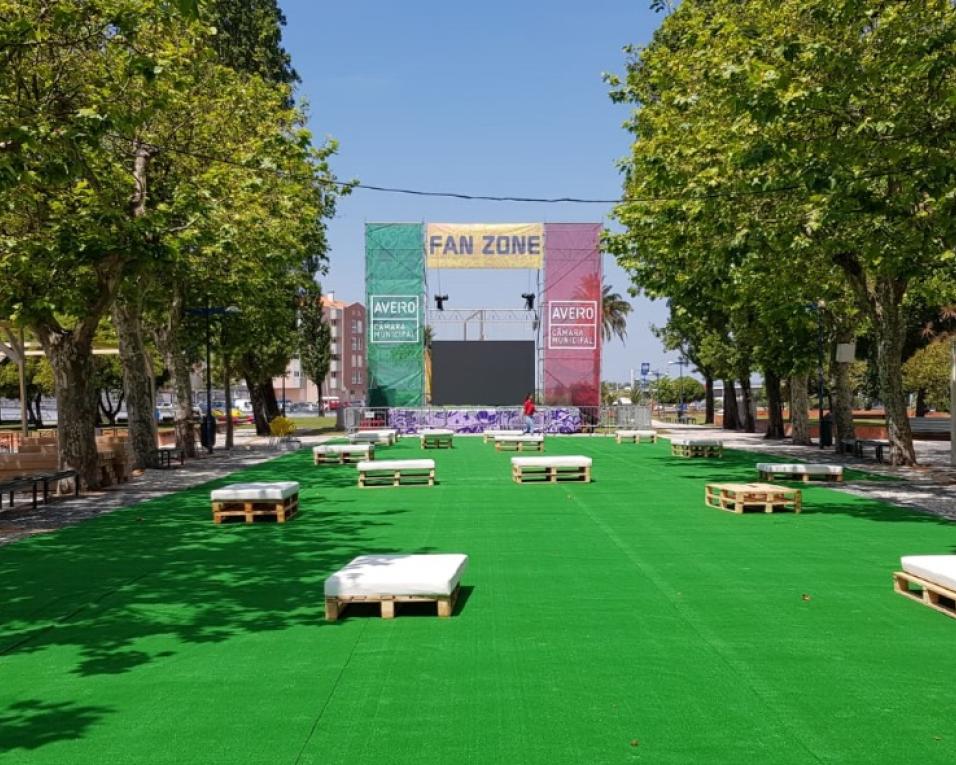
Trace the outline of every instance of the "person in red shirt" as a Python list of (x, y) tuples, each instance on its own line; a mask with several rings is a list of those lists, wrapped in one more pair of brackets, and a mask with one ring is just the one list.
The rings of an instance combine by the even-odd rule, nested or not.
[(526, 398), (523, 405), (523, 410), (525, 421), (525, 433), (533, 433), (534, 429), (534, 420), (533, 418), (536, 410), (533, 398), (533, 394), (529, 393)]

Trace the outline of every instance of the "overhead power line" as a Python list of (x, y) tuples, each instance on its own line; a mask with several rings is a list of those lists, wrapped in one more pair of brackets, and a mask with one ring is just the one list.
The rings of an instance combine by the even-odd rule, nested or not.
[[(281, 178), (321, 184), (342, 189), (359, 189), (383, 193), (477, 201), (553, 204), (569, 203), (613, 205), (631, 203), (648, 203), (678, 201), (702, 201), (712, 199), (732, 199), (785, 193), (802, 189), (803, 185), (793, 183), (762, 188), (730, 191), (718, 191), (700, 194), (688, 191), (676, 194), (641, 197), (593, 198), (564, 196), (560, 197), (534, 197), (510, 195), (487, 195), (448, 191), (436, 191), (374, 185), (355, 181), (344, 181), (316, 176), (301, 176), (285, 172), (277, 168), (257, 167), (225, 157), (142, 141), (140, 143), (158, 152), (166, 152), (186, 156), (203, 161), (232, 166), (253, 173), (274, 175)], [(898, 175), (906, 175), (923, 168), (907, 166), (856, 175), (856, 180), (873, 180)], [(124, 136), (109, 134), (111, 138), (130, 142), (134, 140)]]

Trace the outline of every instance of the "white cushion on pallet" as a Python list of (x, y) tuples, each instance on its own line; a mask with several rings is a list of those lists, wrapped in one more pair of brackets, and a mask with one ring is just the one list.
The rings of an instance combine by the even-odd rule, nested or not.
[(229, 484), (227, 486), (211, 491), (211, 501), (253, 501), (282, 500), (295, 495), (299, 492), (299, 483), (292, 481), (269, 483), (265, 482)]
[(407, 460), (388, 460), (362, 461), (356, 464), (359, 472), (385, 471), (406, 470), (431, 470), (435, 468), (435, 461), (431, 459), (411, 459)]
[(323, 454), (360, 453), (368, 453), (374, 450), (374, 445), (369, 443), (362, 444), (326, 444), (313, 447), (313, 453), (321, 455)]
[(956, 555), (921, 555), (917, 556), (901, 556), (901, 566), (903, 571), (931, 582), (950, 590), (956, 591)]
[(629, 437), (652, 437), (657, 435), (656, 430), (620, 430), (616, 431), (616, 436)]
[(844, 467), (837, 465), (792, 463), (757, 463), (756, 468), (759, 472), (798, 475), (842, 475)]
[(441, 436), (454, 435), (454, 431), (449, 429), (424, 429), (418, 432), (420, 436)]
[(384, 595), (405, 596), (449, 596), (457, 586), (468, 562), (468, 556), (463, 554), (382, 554), (358, 556), (325, 580), (324, 592), (327, 597), (346, 597)]
[(566, 455), (564, 456), (518, 457), (514, 457), (510, 460), (513, 466), (522, 467), (589, 467), (593, 464), (590, 457), (575, 455)]
[(483, 431), (483, 435), (495, 438), (503, 436), (518, 436), (523, 435), (523, 431), (515, 429), (507, 430), (490, 429)]
[(672, 439), (671, 441), (672, 445), (686, 446), (723, 447), (723, 441), (718, 439), (694, 438), (683, 438), (681, 439)]
[(511, 434), (507, 435), (500, 435), (495, 437), (495, 442), (505, 442), (509, 443), (520, 442), (543, 442), (545, 437), (541, 434)]

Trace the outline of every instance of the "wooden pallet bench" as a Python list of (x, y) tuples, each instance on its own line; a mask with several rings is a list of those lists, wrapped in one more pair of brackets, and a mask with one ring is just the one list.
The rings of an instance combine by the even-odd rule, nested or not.
[(436, 602), (438, 617), (451, 617), (460, 589), (460, 580), (468, 562), (468, 556), (461, 554), (383, 554), (359, 556), (326, 579), (324, 586), (326, 621), (337, 621), (349, 603), (376, 603), (380, 605), (381, 618), (395, 618), (395, 603)]
[(926, 555), (924, 556), (905, 556), (901, 558), (901, 570), (893, 574), (895, 592), (956, 619), (956, 555)]
[(723, 454), (723, 444), (721, 440), (715, 439), (672, 439), (671, 444), (671, 455), (687, 458), (722, 458)]
[(380, 460), (359, 462), (357, 466), (358, 472), (358, 487), (363, 488), (405, 486), (413, 485), (424, 486), (434, 486), (435, 480), (435, 461), (430, 459), (413, 459), (409, 460)]
[(803, 463), (757, 463), (756, 468), (761, 480), (770, 481), (780, 478), (794, 480), (800, 479), (804, 482), (808, 482), (813, 478), (818, 478), (825, 481), (832, 481), (843, 482), (843, 467), (838, 465)]
[(421, 447), (422, 449), (435, 448), (453, 448), (454, 431), (446, 429), (430, 429), (428, 430), (423, 430), (419, 432)]
[(797, 514), (801, 511), (802, 498), (800, 490), (783, 487), (773, 484), (751, 483), (716, 483), (705, 485), (705, 502), (708, 506), (742, 515), (748, 509), (756, 509), (768, 513), (778, 511), (791, 510)]
[(247, 524), (251, 524), (259, 517), (274, 517), (278, 523), (283, 523), (297, 513), (299, 501), (299, 483), (292, 481), (268, 483), (243, 483), (231, 484), (211, 492), (211, 498), (214, 523), (219, 524), (226, 518), (242, 517)]
[(313, 458), (315, 466), (330, 463), (343, 464), (374, 460), (374, 443), (341, 444), (326, 444), (315, 446), (313, 450)]
[(591, 476), (592, 458), (578, 455), (567, 455), (565, 456), (533, 457), (515, 457), (511, 459), (512, 467), (512, 479), (517, 483), (572, 481), (591, 482)]
[(495, 438), (495, 447), (496, 451), (536, 451), (543, 452), (545, 449), (545, 440), (543, 435), (539, 434), (523, 434), (519, 435), (513, 435), (499, 436)]
[(656, 443), (658, 433), (654, 430), (619, 430), (615, 432), (615, 438), (617, 443), (632, 442), (638, 445), (642, 440), (652, 443)]
[(379, 429), (377, 430), (370, 430), (358, 431), (350, 435), (349, 438), (352, 443), (372, 443), (382, 445), (392, 445), (396, 443), (398, 438), (398, 431), (393, 429)]
[(524, 431), (515, 429), (506, 430), (502, 429), (491, 429), (483, 431), (483, 442), (485, 443), (494, 442), (497, 437), (502, 436), (519, 436), (524, 435)]

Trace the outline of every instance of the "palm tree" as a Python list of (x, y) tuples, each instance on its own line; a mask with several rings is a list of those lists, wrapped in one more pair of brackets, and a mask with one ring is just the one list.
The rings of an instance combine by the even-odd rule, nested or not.
[(602, 333), (605, 342), (609, 342), (615, 334), (623, 342), (626, 336), (626, 328), (627, 316), (632, 310), (631, 304), (622, 298), (620, 294), (611, 291), (612, 286), (604, 283), (602, 291), (602, 316), (603, 322)]

